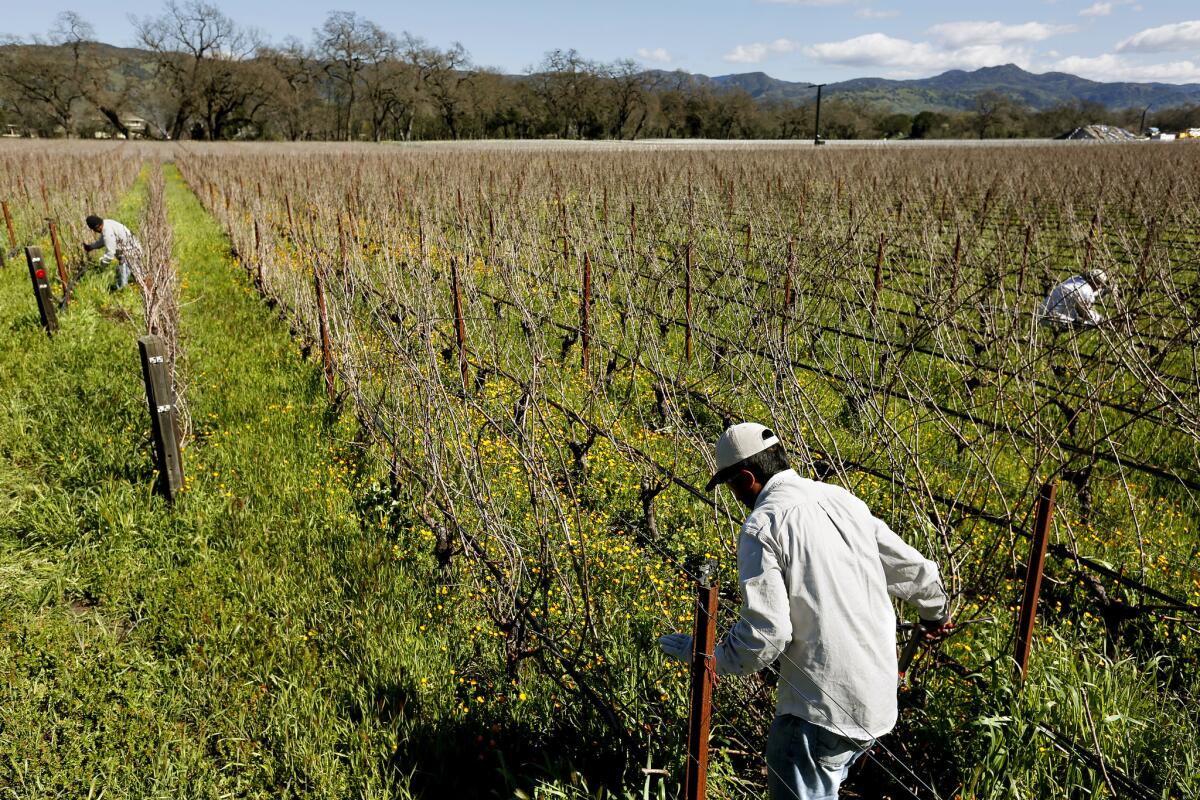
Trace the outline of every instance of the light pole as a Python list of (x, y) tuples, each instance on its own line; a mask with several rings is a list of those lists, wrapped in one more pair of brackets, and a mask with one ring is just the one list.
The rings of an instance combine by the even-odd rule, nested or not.
[(820, 120), (820, 112), (822, 92), (823, 87), (828, 84), (809, 84), (808, 88), (817, 88), (814, 134), (814, 145), (821, 145), (823, 143), (820, 137), (820, 130), (819, 126)]

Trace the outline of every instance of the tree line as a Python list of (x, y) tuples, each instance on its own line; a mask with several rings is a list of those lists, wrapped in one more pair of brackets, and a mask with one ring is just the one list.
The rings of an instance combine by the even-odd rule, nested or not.
[[(441, 48), (409, 33), (394, 34), (354, 12), (330, 12), (308, 41), (292, 38), (275, 45), (203, 0), (168, 0), (161, 14), (133, 20), (137, 47), (122, 49), (96, 43), (93, 27), (76, 12), (64, 12), (46, 35), (27, 42), (11, 38), (0, 46), (0, 120), (21, 132), (42, 136), (142, 135), (163, 139), (394, 140), (489, 138), (631, 139), (638, 138), (810, 138), (816, 133), (814, 103), (756, 99), (742, 89), (718, 88), (685, 72), (647, 71), (637, 61), (593, 62), (572, 49), (550, 51), (523, 75), (512, 76), (475, 64), (461, 43)], [(977, 95), (973, 109), (957, 112), (894, 113), (855, 99), (827, 98), (821, 108), (821, 136), (835, 139), (1049, 137), (1097, 121), (1138, 128), (1140, 111), (1113, 111), (1097, 104), (1075, 103), (1041, 111), (1028, 110), (999, 92)], [(1146, 122), (1170, 129), (1200, 125), (1200, 107), (1157, 111)]]

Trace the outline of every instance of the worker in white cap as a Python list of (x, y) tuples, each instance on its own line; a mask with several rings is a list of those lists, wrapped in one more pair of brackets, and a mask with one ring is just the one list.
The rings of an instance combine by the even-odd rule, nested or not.
[[(891, 596), (916, 606), (930, 641), (950, 633), (949, 600), (936, 565), (907, 544), (848, 490), (801, 477), (789, 467), (780, 439), (762, 424), (742, 423), (724, 430), (716, 445), (716, 471), (707, 488), (724, 483), (751, 512), (740, 530), (737, 557), (742, 604), (739, 620), (715, 650), (717, 673), (748, 675), (780, 662), (776, 715), (767, 740), (768, 781), (772, 800), (835, 798), (851, 766), (877, 739), (892, 730), (897, 719), (896, 617)], [(673, 632), (658, 641), (668, 655), (687, 662), (692, 656), (692, 636)]]
[(1072, 277), (1055, 286), (1040, 308), (1039, 317), (1042, 324), (1063, 328), (1077, 326), (1096, 326), (1104, 319), (1096, 309), (1096, 303), (1106, 293), (1115, 293), (1106, 272), (1101, 269), (1092, 269)]

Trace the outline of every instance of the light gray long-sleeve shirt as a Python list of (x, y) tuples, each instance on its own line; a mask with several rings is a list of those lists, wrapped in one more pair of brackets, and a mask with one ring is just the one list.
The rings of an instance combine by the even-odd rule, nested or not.
[(101, 259), (101, 264), (107, 264), (118, 259), (118, 255), (123, 256), (140, 250), (140, 243), (128, 228), (121, 223), (110, 219), (104, 219), (101, 238), (91, 245), (90, 249), (97, 249), (101, 245), (105, 247), (105, 252)]
[(863, 502), (841, 487), (805, 479), (789, 469), (770, 478), (740, 532), (737, 560), (742, 597), (741, 618), (715, 652), (719, 674), (750, 674), (781, 660), (776, 715), (791, 714), (849, 738), (866, 742), (890, 732), (897, 719), (896, 615), (889, 597), (896, 597), (916, 607), (924, 620), (944, 621), (950, 604), (937, 567), (874, 516)]
[(1103, 319), (1094, 306), (1102, 293), (1092, 287), (1085, 277), (1077, 275), (1057, 285), (1043, 303), (1040, 310), (1040, 317), (1043, 322), (1048, 324), (1067, 325), (1075, 323), (1090, 325), (1098, 325)]

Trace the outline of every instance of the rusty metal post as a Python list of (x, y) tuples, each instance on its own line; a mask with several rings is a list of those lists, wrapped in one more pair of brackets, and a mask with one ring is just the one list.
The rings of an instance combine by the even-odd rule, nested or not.
[(42, 324), (49, 337), (58, 329), (57, 319), (42, 256), (41, 249), (35, 246), (25, 247), (25, 253)]
[(333, 364), (331, 338), (328, 320), (324, 276), (318, 265), (314, 264), (313, 269), (315, 291), (317, 300), (319, 332), (321, 342), (323, 370), (328, 398), (333, 403), (336, 399), (336, 388)]
[(1024, 678), (1026, 674), (1036, 616), (1036, 608), (1039, 596), (1051, 522), (1053, 515), (1056, 491), (1056, 483), (1048, 481), (1040, 487), (1036, 516), (1026, 574), (1024, 593), (1020, 609), (1014, 657), (1019, 677)]
[(1136, 282), (1135, 287), (1135, 296), (1139, 298), (1145, 289), (1146, 279), (1146, 272), (1152, 254), (1157, 221), (1157, 217), (1152, 217), (1148, 225), (1141, 256), (1139, 262)]
[(714, 655), (718, 601), (718, 588), (714, 579), (715, 563), (710, 562), (701, 567), (698, 586), (693, 634), (693, 651), (691, 663), (691, 686), (688, 731), (688, 748), (685, 772), (684, 797), (688, 800), (706, 800), (706, 791), (712, 690), (715, 683), (715, 659)]
[(8, 235), (10, 247), (8, 255), (11, 259), (19, 250), (12, 215), (7, 201), (1, 201), (0, 206), (2, 208)]
[(285, 194), (284, 197), (288, 223), (288, 234), (289, 238), (294, 237), (294, 228), (295, 228), (292, 208), (289, 195)]
[(156, 465), (159, 477), (155, 490), (171, 503), (183, 486), (183, 473), (181, 453), (179, 447), (179, 429), (174, 388), (171, 383), (166, 362), (166, 351), (162, 339), (156, 335), (149, 335), (138, 338), (138, 343), (155, 447)]
[(456, 341), (457, 345), (462, 383), (465, 392), (469, 389), (469, 371), (466, 350), (466, 336), (462, 294), (457, 258), (453, 256), (450, 258)]
[(635, 257), (635, 243), (637, 231), (636, 220), (636, 204), (631, 202), (630, 207), (630, 227), (629, 238), (630, 258), (632, 263)]
[(685, 250), (685, 358), (689, 364), (693, 359), (693, 334), (692, 330), (693, 318), (693, 278), (692, 274), (693, 252), (693, 243), (689, 237)]
[(783, 305), (780, 315), (780, 338), (786, 347), (788, 324), (794, 302), (793, 274), (795, 262), (795, 237), (789, 237), (787, 245), (787, 251), (783, 298)]
[(580, 315), (581, 366), (585, 376), (589, 374), (591, 333), (590, 326), (590, 315), (592, 296), (592, 265), (589, 251), (585, 251), (584, 255), (581, 292)]
[(956, 231), (952, 260), (952, 272), (951, 295), (956, 295), (959, 285), (961, 258), (961, 232)]
[(70, 282), (64, 262), (57, 226), (55, 222), (51, 220), (47, 220), (58, 273), (63, 292), (63, 307), (65, 308), (69, 300), (68, 294), (68, 289)]
[(879, 236), (876, 262), (874, 275), (873, 296), (871, 306), (871, 314), (873, 318), (876, 314), (879, 298), (881, 294), (883, 286), (883, 270), (885, 250), (885, 235), (881, 232)]

